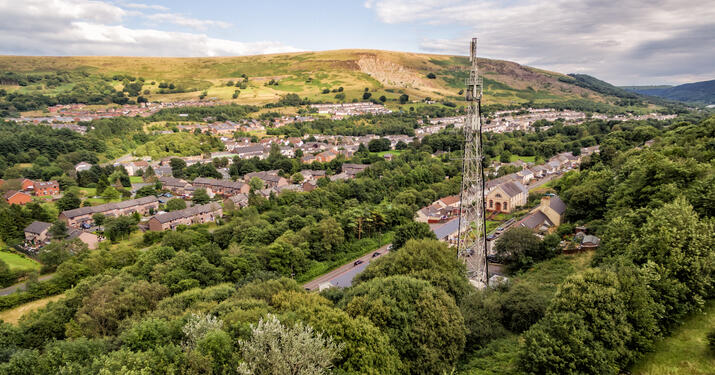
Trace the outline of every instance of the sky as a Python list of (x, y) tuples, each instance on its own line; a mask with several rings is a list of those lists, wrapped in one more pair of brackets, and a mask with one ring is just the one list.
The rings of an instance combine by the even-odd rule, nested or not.
[(715, 79), (715, 5), (712, 0), (549, 0), (269, 0), (257, 1), (235, 0), (216, 1), (106, 0), (0, 0), (0, 54), (25, 55), (200, 56), (231, 56), (286, 52), (358, 48), (460, 55), (468, 54), (469, 38), (479, 37), (478, 56), (514, 61), (522, 64), (563, 73), (585, 73), (618, 85), (676, 84)]

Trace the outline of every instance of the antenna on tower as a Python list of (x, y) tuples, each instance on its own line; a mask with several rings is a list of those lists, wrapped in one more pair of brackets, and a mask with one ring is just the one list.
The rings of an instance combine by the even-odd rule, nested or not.
[(486, 287), (488, 283), (488, 275), (486, 253), (486, 230), (484, 197), (485, 181), (483, 168), (482, 129), (481, 114), (482, 80), (478, 75), (477, 56), (477, 38), (472, 38), (470, 46), (470, 58), (471, 68), (469, 77), (466, 83), (466, 100), (468, 104), (468, 110), (465, 124), (463, 128), (464, 136), (464, 152), (460, 201), (458, 247), (458, 257), (465, 261), (468, 277), (473, 285), (480, 289)]

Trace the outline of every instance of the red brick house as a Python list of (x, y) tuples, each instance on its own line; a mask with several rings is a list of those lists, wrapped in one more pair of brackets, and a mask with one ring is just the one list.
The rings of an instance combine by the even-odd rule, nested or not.
[(15, 204), (22, 205), (29, 203), (32, 199), (30, 195), (23, 192), (11, 190), (4, 194), (4, 197), (7, 203), (11, 205)]

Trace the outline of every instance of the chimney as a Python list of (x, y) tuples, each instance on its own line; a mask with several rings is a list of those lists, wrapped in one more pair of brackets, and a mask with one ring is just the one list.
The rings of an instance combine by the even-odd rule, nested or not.
[(546, 195), (542, 197), (541, 202), (541, 207), (549, 207), (550, 205), (550, 196), (548, 195)]

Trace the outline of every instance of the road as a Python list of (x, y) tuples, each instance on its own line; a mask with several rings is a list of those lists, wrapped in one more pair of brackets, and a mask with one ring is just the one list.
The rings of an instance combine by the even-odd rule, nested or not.
[[(24, 288), (26, 284), (26, 282), (22, 282), (22, 283), (15, 284), (6, 288), (2, 289), (0, 289), (0, 296), (5, 296), (13, 293), (19, 290), (24, 290)], [(49, 275), (45, 275), (38, 277), (38, 281), (41, 282), (51, 279), (55, 275), (53, 274), (47, 274)]]
[[(360, 258), (354, 259), (347, 263), (302, 285), (308, 290), (317, 290), (320, 284), (327, 282), (329, 282), (336, 286), (343, 287), (351, 286), (354, 277), (365, 269), (371, 260), (378, 258), (389, 252), (388, 248), (392, 244), (387, 244), (374, 251), (372, 251)], [(363, 263), (356, 266), (354, 263), (358, 260), (364, 261)], [(374, 252), (378, 252), (381, 254), (373, 258)]]

